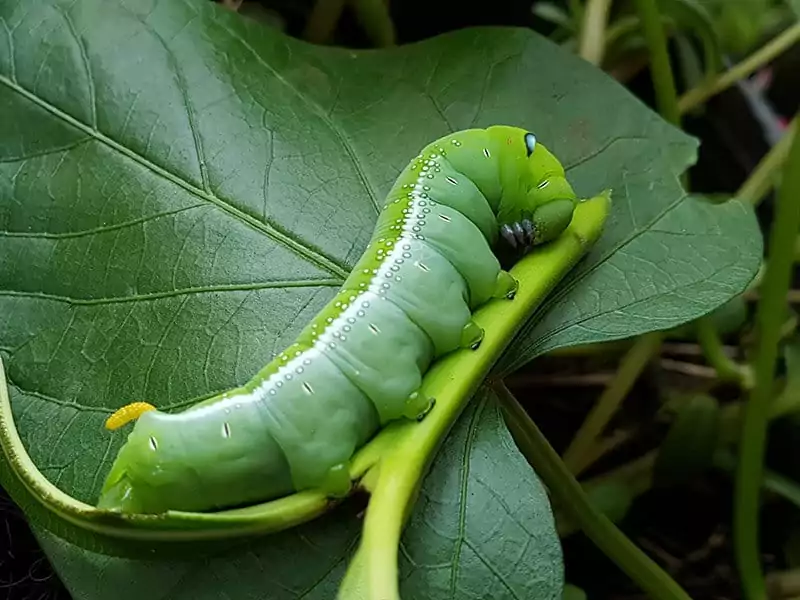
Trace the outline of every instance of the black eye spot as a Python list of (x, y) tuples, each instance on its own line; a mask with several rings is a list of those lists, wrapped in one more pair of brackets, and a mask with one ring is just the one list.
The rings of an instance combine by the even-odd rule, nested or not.
[(536, 138), (534, 134), (530, 133), (526, 133), (524, 137), (526, 147), (527, 151), (527, 155), (529, 158), (534, 151), (536, 144)]

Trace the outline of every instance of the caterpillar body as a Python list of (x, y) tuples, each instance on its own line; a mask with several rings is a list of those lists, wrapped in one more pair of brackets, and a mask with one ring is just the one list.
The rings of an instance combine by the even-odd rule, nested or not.
[(242, 386), (204, 401), (178, 413), (163, 413), (144, 403), (125, 406), (108, 420), (112, 429), (133, 418), (136, 422), (105, 480), (97, 507), (124, 512), (157, 513), (168, 510), (207, 511), (272, 499), (305, 489), (321, 489), (334, 496), (350, 490), (349, 460), (386, 423), (401, 418), (420, 419), (432, 409), (435, 401), (419, 393), (423, 378), (433, 361), (460, 348), (477, 348), (484, 331), (472, 319), (472, 312), (494, 298), (513, 298), (518, 283), (502, 268), (494, 250), (502, 242), (519, 251), (554, 239), (569, 225), (577, 199), (558, 160), (525, 129), (501, 125), (452, 133), (431, 143), (405, 167), (388, 194), (366, 250), (338, 292), (291, 345)]

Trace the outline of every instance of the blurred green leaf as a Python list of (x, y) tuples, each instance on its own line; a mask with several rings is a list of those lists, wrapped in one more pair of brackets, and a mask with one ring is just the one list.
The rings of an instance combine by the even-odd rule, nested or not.
[(713, 397), (697, 393), (680, 405), (674, 421), (660, 447), (654, 469), (656, 481), (667, 484), (683, 483), (702, 473), (712, 466), (720, 431), (721, 413), (718, 401)]
[(554, 3), (546, 2), (535, 2), (531, 10), (536, 17), (563, 28), (572, 31), (576, 30), (575, 25), (568, 11)]
[(571, 584), (567, 584), (564, 588), (562, 600), (586, 600), (587, 596), (584, 590), (576, 586)]
[(715, 29), (715, 25), (712, 16), (700, 0), (659, 0), (659, 4), (665, 13), (675, 19), (680, 28), (693, 33), (702, 43), (704, 54), (704, 64), (706, 77), (710, 77), (719, 72), (723, 64), (719, 37)]

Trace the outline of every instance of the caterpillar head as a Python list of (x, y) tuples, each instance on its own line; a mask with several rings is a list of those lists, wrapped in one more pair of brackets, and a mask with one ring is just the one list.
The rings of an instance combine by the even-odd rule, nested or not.
[(527, 251), (534, 246), (548, 242), (559, 236), (571, 222), (575, 205), (579, 199), (566, 179), (564, 167), (547, 148), (539, 142), (533, 133), (519, 128), (504, 127), (497, 130), (502, 135), (500, 169), (500, 177), (503, 191), (498, 212), (498, 221), (501, 237), (515, 250)]

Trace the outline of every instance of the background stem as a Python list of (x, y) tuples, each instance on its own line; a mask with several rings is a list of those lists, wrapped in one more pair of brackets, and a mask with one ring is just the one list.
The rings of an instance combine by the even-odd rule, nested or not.
[(744, 183), (739, 189), (736, 196), (742, 200), (757, 206), (769, 192), (774, 185), (788, 156), (797, 128), (797, 117), (791, 123), (781, 138), (760, 161)]
[(307, 22), (303, 33), (303, 37), (306, 41), (317, 44), (324, 44), (329, 40), (338, 23), (344, 8), (345, 0), (317, 0), (317, 1)]
[(583, 15), (579, 44), (579, 55), (587, 61), (595, 65), (601, 65), (605, 48), (605, 32), (612, 0), (588, 0)]
[(747, 389), (752, 386), (747, 368), (737, 363), (725, 354), (722, 342), (710, 318), (706, 316), (698, 320), (696, 324), (697, 336), (707, 361), (715, 369), (720, 380), (734, 382)]
[(794, 246), (800, 223), (800, 142), (796, 136), (790, 150), (778, 199), (770, 236), (769, 253), (756, 319), (759, 335), (756, 357), (754, 362), (755, 386), (744, 408), (742, 433), (736, 482), (734, 526), (736, 556), (745, 599), (762, 600), (767, 597), (759, 550), (759, 504), (766, 436), (766, 429), (774, 383), (774, 373), (781, 333), (781, 327), (787, 312), (785, 297), (789, 287), (794, 255)]
[(580, 484), (576, 481), (542, 433), (513, 396), (502, 383), (498, 382), (494, 386), (502, 407), (508, 416), (507, 421), (523, 454), (543, 481), (556, 501), (567, 510), (574, 521), (579, 524), (584, 533), (638, 585), (654, 600), (691, 600), (685, 591), (663, 570), (624, 535), (609, 519), (594, 508)]
[(680, 112), (678, 108), (677, 94), (673, 75), (668, 55), (667, 42), (658, 8), (654, 0), (635, 0), (635, 5), (641, 21), (643, 34), (651, 56), (651, 72), (656, 98), (659, 113), (668, 121), (676, 126), (680, 126)]
[(564, 454), (564, 461), (572, 473), (577, 475), (587, 465), (597, 439), (638, 378), (644, 368), (660, 348), (662, 337), (660, 331), (639, 337), (625, 355), (616, 374), (586, 418)]
[(788, 28), (781, 34), (773, 39), (759, 50), (710, 82), (699, 86), (691, 90), (682, 96), (679, 102), (679, 107), (682, 114), (699, 106), (709, 98), (725, 90), (733, 85), (738, 81), (748, 76), (766, 64), (770, 62), (800, 40), (800, 21)]

